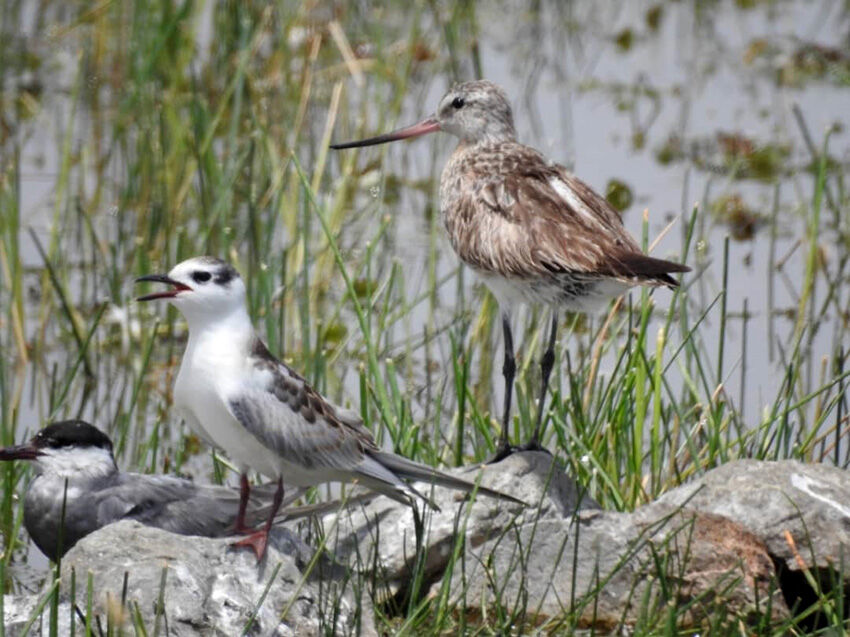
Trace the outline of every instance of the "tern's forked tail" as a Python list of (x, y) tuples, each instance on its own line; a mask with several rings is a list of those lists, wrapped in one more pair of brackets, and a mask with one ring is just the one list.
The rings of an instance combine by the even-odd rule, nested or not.
[(440, 471), (431, 467), (388, 452), (376, 451), (368, 454), (375, 460), (395, 475), (402, 479), (434, 484), (466, 493), (474, 492), (479, 495), (483, 495), (523, 506), (529, 506), (524, 502), (512, 496), (456, 477)]

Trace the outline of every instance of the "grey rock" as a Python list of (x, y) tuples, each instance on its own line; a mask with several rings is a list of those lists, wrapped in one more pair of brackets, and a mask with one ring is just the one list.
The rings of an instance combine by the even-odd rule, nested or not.
[[(630, 513), (579, 510), (571, 519), (547, 519), (516, 524), (502, 535), (476, 547), (469, 544), (451, 572), (450, 602), (472, 617), (480, 617), (498, 607), (509, 615), (512, 609), (526, 609), (512, 622), (522, 628), (546, 626), (546, 630), (555, 630), (560, 623), (599, 631), (627, 632), (648, 617), (663, 617), (669, 604), (690, 608), (678, 618), (680, 625), (695, 626), (717, 619), (719, 612), (738, 619), (769, 613), (775, 621), (785, 618), (789, 612), (774, 582), (774, 567), (762, 542), (738, 524), (725, 518), (667, 506), (651, 505)], [(444, 583), (434, 584), (430, 595), (439, 596)]]
[(725, 464), (688, 483), (669, 492), (657, 500), (660, 505), (685, 506), (698, 511), (717, 514), (733, 519), (748, 529), (765, 543), (770, 554), (782, 561), (789, 570), (799, 571), (801, 561), (808, 568), (850, 562), (850, 474), (845, 470), (822, 464), (805, 464), (794, 460), (772, 461), (740, 460)]
[[(831, 566), (838, 570), (850, 555), (850, 483), (847, 472), (830, 466), (787, 461), (769, 462), (742, 460), (721, 466), (630, 513), (583, 511), (570, 520), (546, 520), (531, 525), (518, 523), (502, 537), (475, 547), (468, 546), (452, 575), (453, 600), (474, 615), (499, 604), (507, 608), (528, 606), (531, 615), (523, 619), (539, 624), (566, 615), (579, 625), (607, 631), (636, 625), (646, 610), (661, 609), (665, 600), (692, 604), (682, 620), (696, 626), (721, 612), (744, 618), (768, 611), (776, 621), (789, 615), (786, 602), (806, 599), (804, 578), (777, 578), (776, 564), (782, 572), (800, 572), (803, 567), (816, 571)], [(437, 595), (440, 589), (435, 584), (430, 593)]]
[[(31, 595), (3, 595), (3, 614), (4, 632), (7, 637), (15, 637), (26, 634), (33, 634), (50, 635), (50, 629), (47, 611), (43, 612), (39, 618), (38, 607), (42, 596), (35, 594)], [(57, 634), (66, 635), (71, 633), (70, 620), (71, 604), (66, 602), (59, 605), (58, 613)], [(45, 607), (49, 609), (49, 605)]]
[[(787, 590), (777, 590), (776, 564), (785, 569), (816, 568), (845, 561), (850, 543), (850, 483), (844, 470), (790, 461), (774, 462), (740, 461), (721, 466), (630, 513), (603, 511), (580, 491), (548, 453), (517, 453), (496, 465), (454, 470), (454, 474), (527, 501), (527, 508), (482, 496), (471, 502), (451, 490), (418, 485), (441, 509), (412, 509), (385, 498), (364, 499), (322, 518), (326, 546), (336, 559), (313, 560), (316, 541), (305, 542), (285, 527), (276, 532), (275, 547), (259, 569), (251, 552), (229, 550), (229, 541), (178, 536), (128, 521), (109, 526), (87, 537), (68, 553), (63, 565), (60, 635), (69, 629), (70, 607), (67, 602), (71, 569), (76, 573), (78, 599), (90, 570), (97, 595), (96, 612), (119, 617), (124, 573), (128, 573), (127, 596), (149, 630), (155, 624), (162, 573), (166, 568), (164, 609), (160, 621), (170, 635), (240, 634), (276, 568), (281, 565), (252, 626), (255, 634), (375, 633), (371, 599), (405, 601), (417, 563), (423, 565), (424, 579), (416, 594), (437, 597), (474, 620), (503, 611), (519, 630), (565, 626), (628, 632), (664, 616), (670, 606), (677, 606), (679, 626), (699, 626), (722, 616), (746, 620), (768, 613), (776, 622), (788, 617)], [(33, 612), (39, 596), (5, 596), (4, 619), (8, 634), (17, 635)], [(278, 619), (286, 606), (290, 607), (284, 622)]]
[(388, 596), (402, 595), (407, 591), (417, 560), (423, 560), (426, 582), (440, 579), (460, 537), (471, 546), (478, 546), (519, 524), (532, 524), (534, 520), (564, 519), (580, 509), (595, 509), (599, 506), (589, 497), (581, 494), (575, 482), (566, 475), (550, 454), (539, 452), (515, 453), (498, 464), (451, 470), (452, 474), (519, 498), (530, 506), (526, 507), (482, 496), (470, 502), (458, 492), (436, 487), (431, 491), (420, 483), (417, 487), (439, 506), (438, 512), (420, 506), (421, 536), (417, 542), (416, 513), (410, 508), (385, 498), (378, 498), (363, 506), (352, 506), (337, 514), (326, 516), (324, 526), (331, 539), (328, 546), (336, 558), (358, 570), (377, 574)]
[[(66, 626), (70, 612), (71, 573), (75, 573), (77, 601), (84, 598), (87, 579), (91, 577), (96, 597), (94, 610), (105, 628), (107, 615), (115, 623), (131, 626), (137, 610), (149, 634), (158, 621), (163, 635), (240, 635), (249, 621), (253, 621), (249, 634), (267, 635), (374, 634), (374, 622), (369, 599), (355, 597), (344, 581), (328, 577), (328, 572), (304, 571), (305, 545), (291, 534), (270, 545), (266, 559), (258, 566), (252, 551), (231, 549), (231, 540), (181, 536), (129, 521), (122, 521), (103, 528), (81, 540), (63, 559), (60, 591), (65, 605), (59, 612)], [(5, 612), (5, 617), (22, 626), (20, 619), (34, 606), (31, 600), (19, 600)], [(127, 578), (126, 603), (121, 605), (125, 574)], [(292, 554), (280, 552), (274, 545), (286, 547)], [(164, 604), (159, 607), (161, 591)]]

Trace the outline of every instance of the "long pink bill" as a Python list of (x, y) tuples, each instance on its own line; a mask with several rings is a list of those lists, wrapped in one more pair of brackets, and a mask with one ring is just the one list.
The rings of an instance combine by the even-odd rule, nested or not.
[(392, 132), (358, 141), (349, 142), (337, 144), (333, 144), (329, 147), (337, 150), (344, 149), (362, 147), (381, 144), (404, 139), (416, 137), (438, 131), (440, 130), (440, 123), (434, 118), (428, 118), (414, 125), (403, 128)]

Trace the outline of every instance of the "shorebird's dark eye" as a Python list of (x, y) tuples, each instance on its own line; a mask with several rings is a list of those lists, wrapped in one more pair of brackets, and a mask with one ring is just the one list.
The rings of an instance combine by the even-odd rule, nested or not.
[(461, 97), (457, 97), (452, 101), (452, 105), (455, 109), (459, 109), (462, 108), (465, 104), (465, 100)]
[(206, 271), (196, 271), (192, 273), (192, 279), (197, 283), (203, 283), (209, 281), (211, 278), (211, 273)]

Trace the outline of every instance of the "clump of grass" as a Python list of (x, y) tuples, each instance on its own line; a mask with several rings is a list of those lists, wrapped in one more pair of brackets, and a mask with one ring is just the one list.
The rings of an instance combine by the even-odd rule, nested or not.
[[(175, 311), (133, 305), (132, 279), (201, 253), (231, 259), (247, 279), (251, 312), (270, 347), (334, 401), (356, 407), (378, 439), (397, 452), (435, 465), (477, 462), (491, 455), (498, 431), (500, 331), (496, 304), (456, 259), (442, 236), (434, 184), (448, 151), (444, 140), (329, 156), (328, 141), (378, 130), (431, 109), (429, 89), (448, 78), (489, 70), (477, 46), (487, 35), (475, 5), (463, 2), (450, 11), (439, 3), (381, 9), (351, 5), (327, 16), (317, 5), (118, 3), (62, 9), (48, 2), (35, 28), (46, 42), (75, 51), (68, 69), (57, 71), (50, 52), (10, 36), (27, 17), (20, 3), (8, 6), (2, 28), (10, 43), (0, 49), (0, 75), (14, 87), (2, 100), (4, 147), (0, 169), (0, 351), (0, 442), (10, 445), (50, 419), (73, 416), (90, 419), (112, 435), (121, 467), (134, 470), (187, 472), (218, 481), (232, 480), (227, 465), (213, 460), (170, 411), (171, 388), (187, 331)], [(681, 207), (681, 242), (665, 239), (664, 250), (695, 267), (678, 291), (635, 291), (600, 318), (564, 317), (544, 440), (588, 494), (610, 510), (630, 510), (709, 468), (739, 457), (825, 461), (847, 468), (847, 323), (847, 181), (840, 164), (826, 163), (829, 147), (809, 144), (814, 172), (789, 175), (803, 199), (791, 212), (781, 205), (776, 174), (786, 168), (786, 151), (778, 140), (764, 159), (739, 146), (725, 154), (727, 171), (763, 177), (776, 192), (769, 222), (768, 304), (738, 296), (731, 248), (707, 220), (710, 186), (698, 208)], [(498, 632), (529, 612), (509, 599), (490, 618), (466, 618), (445, 587), (432, 599), (422, 591), (379, 619), (382, 630)], [(546, 321), (541, 308), (531, 308), (519, 317), (517, 396), (511, 433), (523, 440), (533, 429), (539, 381), (537, 361)], [(21, 492), (27, 469), (3, 466), (0, 524), (6, 547), (0, 566), (5, 591), (23, 590), (11, 567), (21, 559)], [(21, 185), (32, 172), (32, 145), (44, 144), (54, 165), (48, 210), (34, 222), (27, 219)], [(753, 398), (748, 371), (754, 358), (768, 355), (780, 380), (773, 396)], [(518, 22), (547, 32), (545, 22), (575, 32), (576, 16), (542, 9)], [(828, 590), (802, 615), (823, 612), (828, 625), (845, 626), (846, 610)], [(687, 608), (674, 605), (639, 630), (672, 635)], [(90, 581), (80, 622), (96, 631)], [(47, 594), (33, 621), (50, 611), (57, 580), (50, 574)], [(682, 144), (669, 144), (658, 160), (688, 160)], [(365, 595), (381, 588), (354, 574), (350, 585)], [(645, 243), (656, 233), (659, 210), (643, 224)], [(338, 593), (329, 588), (322, 603), (331, 619)], [(758, 623), (759, 635), (800, 628)], [(800, 243), (783, 240), (783, 228), (802, 228)], [(575, 615), (551, 623), (559, 631), (577, 627)], [(791, 303), (776, 308), (777, 288), (790, 290)], [(449, 573), (463, 551), (460, 533)], [(34, 123), (57, 122), (44, 136)], [(672, 92), (658, 91), (653, 101), (669, 100)], [(140, 631), (141, 614), (127, 611)], [(767, 322), (768, 346), (758, 337)], [(835, 236), (835, 255), (823, 245)]]

